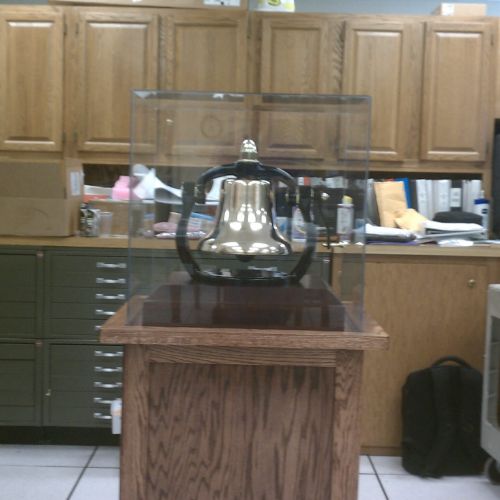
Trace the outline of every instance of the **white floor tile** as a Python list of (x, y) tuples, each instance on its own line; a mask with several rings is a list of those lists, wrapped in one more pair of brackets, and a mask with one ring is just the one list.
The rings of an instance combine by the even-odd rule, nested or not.
[(95, 468), (91, 469), (87, 469), (81, 479), (71, 497), (71, 500), (119, 500), (119, 470), (114, 468)]
[(82, 470), (80, 467), (56, 467), (10, 466), (0, 465), (0, 500), (66, 500), (71, 490), (75, 484)]
[(375, 469), (378, 474), (409, 474), (402, 468), (402, 461), (401, 457), (387, 456), (371, 456), (372, 463)]
[(88, 467), (96, 467), (119, 468), (120, 464), (120, 448), (116, 446), (100, 446), (97, 450), (92, 459)]
[(363, 455), (364, 456), (360, 456), (359, 469), (359, 473), (362, 474), (375, 474), (375, 472), (368, 457)]
[(446, 477), (442, 479), (424, 479), (410, 475), (396, 475), (381, 475), (379, 476), (385, 491), (387, 493), (389, 500), (498, 500), (500, 497), (500, 486), (494, 486), (486, 478), (481, 476), (459, 477)]
[(0, 465), (46, 466), (58, 466), (81, 467), (86, 465), (94, 449), (92, 446), (70, 446), (48, 445), (0, 445)]
[(385, 500), (385, 496), (375, 475), (360, 474), (359, 478), (358, 493), (358, 500)]

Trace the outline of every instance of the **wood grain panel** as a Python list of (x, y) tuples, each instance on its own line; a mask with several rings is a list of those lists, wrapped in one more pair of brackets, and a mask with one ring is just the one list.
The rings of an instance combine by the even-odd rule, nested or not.
[(200, 13), (179, 11), (162, 16), (161, 57), (162, 72), (161, 77), (162, 88), (183, 91), (245, 92), (247, 87), (246, 81), (247, 75), (247, 14), (243, 12), (206, 12)]
[(0, 150), (35, 151), (62, 151), (62, 142), (63, 58), (63, 14), (56, 8), (39, 6), (32, 8), (10, 6), (0, 12), (0, 117)]
[[(148, 452), (147, 498), (161, 499), (210, 500), (218, 499), (277, 500), (301, 499), (330, 500), (332, 487), (332, 457), (335, 369), (276, 367), (259, 367), (153, 364), (150, 369), (151, 382)], [(350, 500), (356, 497), (346, 496), (342, 500)]]
[(123, 430), (120, 463), (121, 472), (120, 477), (120, 499), (125, 500), (147, 500), (146, 491), (147, 486), (145, 480), (148, 468), (148, 448), (147, 437), (144, 431), (148, 426), (149, 418), (149, 404), (148, 397), (150, 385), (149, 370), (147, 347), (143, 346), (125, 346), (124, 370), (123, 417)]
[(360, 402), (363, 360), (363, 352), (337, 351), (338, 362), (337, 369), (335, 373), (336, 377), (334, 418), (334, 428), (333, 457), (334, 463), (333, 468), (335, 472), (333, 480), (332, 500), (357, 500), (357, 492), (359, 465), (359, 455), (361, 444), (360, 409)]
[[(329, 64), (335, 53), (330, 33), (329, 20), (318, 17), (286, 17), (282, 18), (270, 16), (262, 18), (262, 40), (260, 50), (260, 91), (268, 93), (293, 93), (314, 94), (331, 92), (332, 84), (333, 65)], [(278, 107), (271, 112), (261, 112), (258, 117), (258, 128), (259, 132), (258, 143), (261, 156), (266, 157), (321, 159), (326, 154), (325, 117), (317, 113), (291, 113), (286, 109), (281, 111)]]
[(493, 39), (489, 23), (450, 23), (428, 22), (426, 27), (424, 71), (423, 78), (422, 129), (421, 158), (429, 160), (468, 161), (484, 161), (486, 157), (487, 133), (490, 127), (489, 120), (490, 64)]
[(343, 82), (343, 94), (368, 95), (372, 97), (371, 106), (371, 125), (370, 160), (400, 161), (405, 158), (407, 148), (408, 130), (410, 123), (411, 102), (415, 94), (412, 90), (415, 75), (413, 74), (414, 54), (411, 47), (419, 42), (412, 39), (411, 22), (396, 22), (358, 21), (354, 20), (346, 22)]
[[(135, 13), (125, 12), (95, 11), (82, 9), (79, 13), (77, 29), (78, 57), (77, 107), (78, 113), (77, 130), (79, 151), (117, 152), (128, 152), (130, 145), (130, 129), (131, 89), (157, 89), (158, 18), (153, 14), (139, 12)], [(151, 149), (155, 135), (156, 123), (145, 122), (137, 126), (144, 126), (143, 136), (134, 137), (145, 147), (149, 144)]]
[(259, 348), (248, 348), (244, 349), (230, 348), (196, 347), (169, 346), (171, 347), (150, 347), (150, 354), (152, 362), (191, 363), (214, 364), (277, 366), (281, 365), (302, 366), (332, 367), (336, 366), (336, 351), (302, 350), (292, 349), (282, 350)]
[(391, 347), (384, 353), (366, 352), (363, 381), (363, 437), (362, 441), (364, 446), (392, 448), (397, 451), (401, 441), (401, 389), (408, 374), (412, 371), (426, 367), (440, 357), (446, 355), (460, 356), (477, 368), (481, 370), (484, 345), (485, 310), (486, 292), (489, 277), (488, 264), (483, 260), (474, 260), (449, 257), (368, 257), (366, 268), (366, 310), (378, 320), (391, 335)]

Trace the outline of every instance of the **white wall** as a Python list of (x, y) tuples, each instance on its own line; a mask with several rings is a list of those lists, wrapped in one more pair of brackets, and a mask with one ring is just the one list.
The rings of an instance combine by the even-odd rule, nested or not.
[[(296, 12), (328, 12), (335, 13), (400, 14), (426, 15), (431, 13), (439, 4), (440, 0), (326, 0), (295, 0)], [(455, 0), (455, 3), (487, 3), (487, 15), (500, 17), (500, 0), (487, 0), (483, 1), (471, 0)], [(48, 0), (0, 0), (0, 4), (46, 4)], [(250, 9), (254, 10), (257, 5), (257, 0), (249, 0)]]
[[(440, 0), (335, 0), (295, 0), (296, 12), (327, 12), (336, 13), (399, 14), (428, 15), (441, 3)], [(455, 3), (483, 3), (487, 4), (487, 15), (496, 16), (500, 16), (500, 0), (479, 1), (473, 0), (455, 0)], [(257, 0), (249, 0), (250, 8), (255, 9), (257, 4)]]

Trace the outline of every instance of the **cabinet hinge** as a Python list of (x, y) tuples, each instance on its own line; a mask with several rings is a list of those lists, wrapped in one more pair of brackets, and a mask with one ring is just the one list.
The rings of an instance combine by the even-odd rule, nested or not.
[(79, 26), (78, 22), (75, 26), (75, 35), (78, 35), (79, 33)]
[(495, 38), (494, 34), (490, 34), (490, 42), (491, 46), (494, 46), (495, 44)]
[(66, 36), (67, 35), (68, 27), (66, 21), (63, 26), (63, 36)]
[(78, 139), (78, 135), (76, 131), (74, 131), (73, 134), (73, 143), (76, 144)]
[(62, 134), (62, 146), (64, 147), (66, 143), (66, 134), (64, 131)]

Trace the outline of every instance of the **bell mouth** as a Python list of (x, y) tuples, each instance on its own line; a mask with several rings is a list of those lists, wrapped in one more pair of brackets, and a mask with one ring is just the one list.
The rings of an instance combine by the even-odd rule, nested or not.
[(287, 255), (291, 254), (291, 248), (287, 241), (280, 242), (276, 241), (272, 243), (256, 242), (221, 241), (214, 238), (209, 238), (201, 242), (199, 246), (199, 250), (212, 253), (248, 256), (264, 256), (268, 255), (272, 256), (281, 255)]
[(226, 254), (240, 256), (280, 256), (292, 254), (291, 246), (287, 239), (280, 233), (273, 221), (273, 195), (270, 182), (266, 180), (246, 179), (226, 179), (221, 190), (221, 197), (215, 227), (211, 233), (201, 240), (198, 247), (200, 251), (218, 254)]

